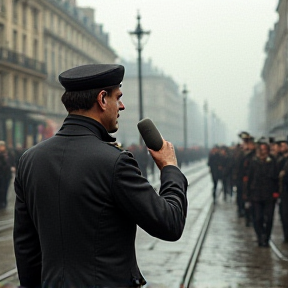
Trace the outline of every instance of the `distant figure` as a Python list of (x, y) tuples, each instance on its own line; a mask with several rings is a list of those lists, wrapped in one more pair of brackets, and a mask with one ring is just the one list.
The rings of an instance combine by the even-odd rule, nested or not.
[(7, 196), (10, 183), (12, 176), (12, 170), (11, 172), (12, 164), (12, 160), (10, 155), (9, 154), (4, 141), (0, 141), (0, 209), (5, 209), (7, 206)]
[(247, 196), (248, 200), (251, 201), (252, 206), (253, 224), (257, 237), (259, 246), (268, 247), (273, 223), (274, 210), (276, 201), (275, 194), (277, 190), (277, 184), (276, 186), (277, 176), (276, 161), (269, 153), (269, 143), (263, 142), (258, 145), (256, 156), (252, 159), (248, 175)]
[(212, 194), (213, 200), (215, 204), (216, 202), (216, 193), (218, 181), (220, 178), (219, 164), (220, 162), (220, 153), (219, 148), (215, 146), (216, 147), (212, 148), (209, 154), (208, 159), (208, 166), (210, 167), (210, 171), (213, 183)]

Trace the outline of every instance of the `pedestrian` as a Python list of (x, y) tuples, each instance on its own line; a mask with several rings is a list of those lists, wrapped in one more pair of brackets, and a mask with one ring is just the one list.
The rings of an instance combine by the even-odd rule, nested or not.
[(280, 147), (281, 155), (278, 160), (278, 165), (277, 170), (279, 173), (279, 190), (278, 188), (279, 194), (279, 212), (283, 230), (283, 236), (284, 234), (283, 241), (284, 243), (288, 243), (288, 160), (288, 145), (287, 138), (285, 138), (278, 142)]
[(216, 203), (216, 194), (218, 181), (220, 178), (219, 164), (220, 158), (220, 153), (219, 148), (218, 146), (214, 146), (209, 153), (207, 166), (208, 165), (209, 166), (213, 184), (212, 193), (214, 204)]
[(252, 160), (256, 155), (256, 147), (254, 141), (254, 137), (250, 136), (246, 143), (246, 148), (247, 148), (244, 152), (244, 156), (242, 166), (242, 182), (243, 180), (242, 187), (242, 197), (244, 204), (244, 208), (245, 226), (249, 228), (252, 224), (252, 215), (251, 204), (248, 198), (247, 184), (249, 179), (249, 170)]
[(252, 159), (248, 175), (248, 183), (247, 188), (248, 194), (247, 196), (252, 206), (253, 223), (257, 238), (259, 247), (260, 246), (268, 247), (273, 223), (273, 218), (276, 200), (275, 195), (277, 189), (276, 182), (277, 176), (276, 161), (269, 153), (269, 146), (268, 142), (262, 142), (258, 144), (256, 156)]
[(7, 206), (7, 196), (12, 176), (12, 159), (11, 159), (7, 149), (5, 141), (0, 141), (0, 209), (5, 209)]
[(242, 140), (240, 153), (238, 154), (237, 163), (236, 162), (237, 168), (237, 207), (238, 217), (244, 217), (245, 215), (245, 204), (243, 198), (243, 184), (244, 168), (245, 154), (249, 151), (248, 147), (249, 143), (248, 145), (249, 140), (251, 137), (249, 133), (245, 131), (242, 132), (238, 134), (238, 135), (241, 140)]
[(221, 146), (219, 150), (219, 159), (218, 166), (219, 176), (219, 180), (220, 178), (222, 183), (223, 189), (223, 200), (226, 201), (227, 199), (227, 195), (230, 195), (231, 197), (231, 191), (229, 187), (230, 185), (230, 180), (232, 164), (231, 159), (228, 153), (228, 147), (224, 146)]
[(184, 228), (187, 208), (186, 190), (188, 181), (178, 168), (173, 145), (164, 140), (160, 151), (149, 151), (161, 172), (161, 187), (158, 195), (142, 174), (136, 161), (130, 152), (120, 149), (114, 144), (115, 140), (110, 134), (117, 131), (119, 112), (125, 109), (122, 99), (121, 84), (124, 74), (123, 65), (103, 64), (89, 64), (70, 69), (60, 74), (59, 79), (65, 90), (61, 99), (69, 114), (56, 135), (38, 144), (25, 152), (20, 159), (15, 182), (16, 197), (14, 231), (14, 246), (20, 285), (24, 287), (142, 287), (146, 282), (138, 267), (135, 252), (136, 224), (154, 237), (169, 241), (175, 241), (180, 238)]

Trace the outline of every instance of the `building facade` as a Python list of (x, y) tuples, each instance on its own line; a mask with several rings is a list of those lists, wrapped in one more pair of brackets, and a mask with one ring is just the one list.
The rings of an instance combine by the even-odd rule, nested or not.
[(263, 82), (261, 82), (254, 86), (253, 94), (250, 99), (248, 108), (249, 110), (248, 120), (249, 124), (249, 131), (254, 137), (259, 139), (259, 138), (263, 136), (266, 137), (267, 134), (266, 121), (267, 112), (266, 101), (265, 87)]
[[(144, 118), (148, 117), (153, 121), (165, 139), (171, 142), (176, 146), (180, 147), (184, 147), (184, 112), (183, 95), (175, 81), (170, 77), (164, 74), (152, 65), (151, 61), (142, 63), (142, 78), (143, 100), (143, 110)], [(122, 113), (121, 111), (119, 120), (120, 128), (116, 135), (117, 141), (121, 142), (124, 146), (128, 146), (132, 144), (139, 144), (140, 140), (140, 136), (137, 128), (137, 124), (139, 120), (139, 104), (138, 67), (135, 62), (122, 62), (125, 67), (125, 75), (122, 88), (123, 94), (123, 101), (126, 108)], [(203, 116), (196, 103), (188, 97), (186, 106), (187, 112), (187, 148), (195, 145), (199, 145), (203, 146)]]
[(277, 11), (279, 18), (278, 22), (274, 25), (274, 29), (270, 31), (265, 48), (266, 58), (262, 72), (262, 77), (264, 81), (265, 85), (267, 112), (267, 131), (270, 135), (277, 136), (288, 135), (288, 41), (287, 26), (288, 0), (280, 0), (278, 4)]
[(61, 96), (64, 91), (57, 78), (61, 72), (74, 66), (91, 63), (114, 63), (117, 55), (109, 45), (108, 34), (103, 31), (103, 27), (95, 22), (93, 9), (77, 7), (74, 0), (0, 0), (0, 139), (5, 139), (9, 147), (20, 145), (25, 148), (30, 147), (40, 141), (53, 135), (67, 114), (61, 100)]

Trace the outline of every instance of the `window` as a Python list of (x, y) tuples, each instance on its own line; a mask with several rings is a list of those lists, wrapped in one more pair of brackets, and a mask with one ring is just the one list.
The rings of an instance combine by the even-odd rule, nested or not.
[(19, 79), (17, 75), (15, 75), (14, 78), (14, 95), (13, 99), (14, 99), (18, 100), (19, 98), (19, 86), (18, 88), (19, 82), (18, 84), (19, 80)]
[(4, 40), (4, 25), (2, 24), (0, 24), (0, 39), (1, 47), (5, 41)]
[(35, 30), (38, 30), (38, 17), (39, 19), (38, 15), (39, 13), (37, 9), (33, 8), (32, 13), (33, 17), (32, 15), (33, 19), (33, 26)]
[(56, 52), (52, 51), (51, 58), (51, 71), (53, 75), (53, 77), (54, 77), (56, 73), (55, 68), (55, 53)]
[(18, 37), (17, 31), (15, 30), (13, 30), (13, 50), (16, 51), (17, 51), (18, 43), (17, 39)]
[(0, 17), (3, 16), (7, 15), (6, 14), (5, 0), (0, 0)]
[(38, 40), (36, 39), (34, 39), (33, 46), (33, 55), (34, 59), (38, 60)]
[(33, 98), (32, 100), (35, 105), (37, 105), (38, 95), (39, 86), (38, 82), (34, 81), (33, 82)]
[(50, 18), (50, 27), (53, 31), (54, 25), (54, 16), (52, 12), (51, 11)]
[(23, 3), (22, 8), (22, 24), (25, 29), (27, 25), (27, 16), (28, 10), (26, 4), (27, 3)]
[(27, 92), (28, 94), (27, 85), (27, 78), (24, 78), (23, 81), (23, 100), (26, 101), (27, 99)]
[(12, 6), (13, 12), (12, 11), (13, 15), (13, 21), (16, 25), (18, 22), (18, 0), (13, 0)]
[(59, 70), (58, 71), (59, 73), (62, 72), (62, 50), (60, 45), (58, 53), (58, 66), (59, 64), (58, 68)]
[(26, 35), (23, 35), (22, 38), (22, 52), (25, 56), (27, 52), (27, 39)]

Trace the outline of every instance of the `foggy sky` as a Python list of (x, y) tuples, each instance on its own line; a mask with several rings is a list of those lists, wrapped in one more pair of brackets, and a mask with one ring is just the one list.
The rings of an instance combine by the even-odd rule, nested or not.
[(210, 112), (213, 110), (227, 125), (231, 136), (235, 139), (238, 132), (248, 128), (247, 116), (249, 99), (252, 94), (253, 87), (261, 78), (261, 72), (265, 58), (264, 47), (267, 40), (269, 29), (272, 29), (279, 16), (275, 11), (279, 0), (146, 0), (77, 0), (78, 6), (89, 6), (96, 9), (96, 22), (103, 24), (105, 32), (109, 33), (111, 46), (119, 56), (128, 60), (135, 60), (137, 56), (136, 51), (128, 32), (135, 29), (137, 11), (139, 10), (142, 17), (142, 25), (145, 30), (151, 30), (151, 34), (143, 50), (143, 56), (145, 60), (151, 59), (153, 64), (166, 74), (172, 76), (181, 87), (185, 84), (190, 92), (189, 96), (197, 102), (202, 109), (204, 100), (207, 99)]

